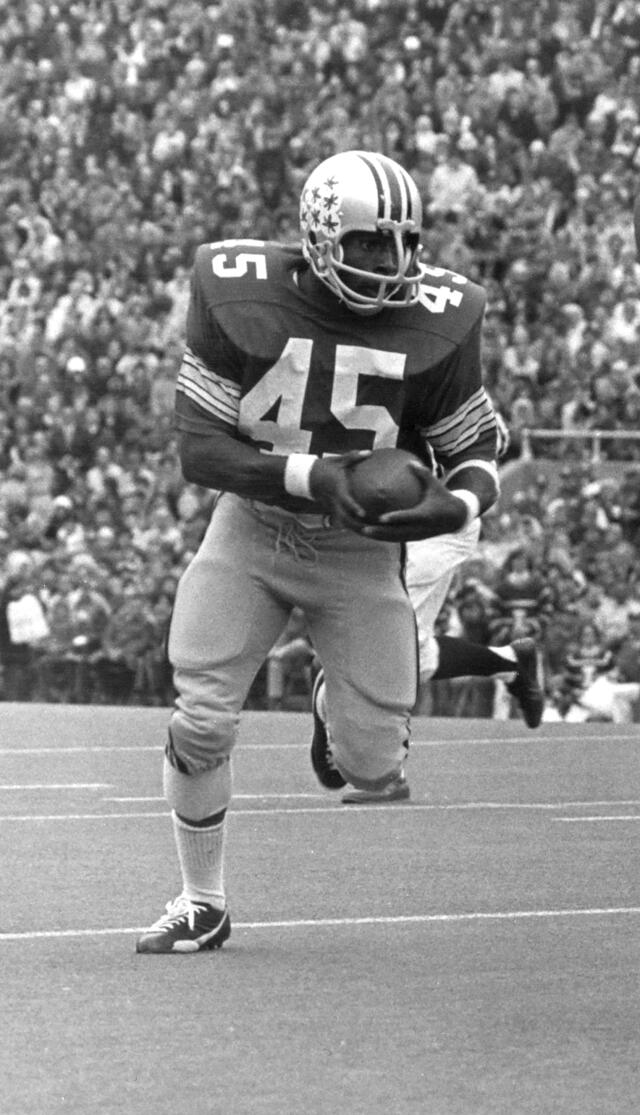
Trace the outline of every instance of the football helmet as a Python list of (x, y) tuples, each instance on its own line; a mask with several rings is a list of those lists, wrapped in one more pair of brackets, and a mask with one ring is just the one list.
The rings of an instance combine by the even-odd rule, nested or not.
[[(300, 209), (300, 220), (303, 254), (317, 277), (327, 286), (353, 311), (362, 314), (373, 314), (385, 307), (411, 306), (417, 302), (423, 269), (419, 261), (422, 206), (417, 188), (411, 177), (398, 163), (386, 156), (364, 151), (347, 151), (330, 157), (319, 164), (309, 176), (302, 190)], [(384, 232), (392, 236), (395, 270), (391, 273), (363, 270), (344, 263), (343, 239), (351, 232)], [(359, 289), (363, 280), (367, 284), (366, 293)]]

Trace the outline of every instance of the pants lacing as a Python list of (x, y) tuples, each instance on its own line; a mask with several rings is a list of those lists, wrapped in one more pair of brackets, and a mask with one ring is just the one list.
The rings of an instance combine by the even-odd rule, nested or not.
[(276, 540), (276, 552), (280, 553), (286, 551), (290, 553), (296, 561), (307, 562), (316, 566), (318, 559), (318, 553), (316, 547), (317, 535), (309, 533), (295, 521), (287, 521), (279, 524)]

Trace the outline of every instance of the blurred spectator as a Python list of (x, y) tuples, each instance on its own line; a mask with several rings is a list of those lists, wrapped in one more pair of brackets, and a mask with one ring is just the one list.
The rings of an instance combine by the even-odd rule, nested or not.
[(70, 606), (64, 598), (57, 598), (47, 610), (47, 619), (49, 630), (41, 645), (42, 652), (39, 662), (40, 684), (38, 688), (38, 696), (46, 702), (73, 703), (82, 703), (85, 694), (84, 680), (81, 676), (81, 667), (82, 657), (74, 647), (74, 627)]
[(23, 701), (31, 698), (35, 689), (37, 678), (38, 651), (50, 631), (41, 602), (33, 589), (30, 573), (25, 569), (10, 576), (6, 581), (0, 600), (0, 663), (2, 670), (2, 696), (5, 701)]
[(638, 607), (631, 594), (631, 587), (626, 576), (611, 577), (610, 566), (606, 571), (607, 575), (594, 607), (593, 614), (593, 619), (601, 633), (606, 646), (615, 651), (621, 644), (627, 635), (632, 610)]
[(539, 370), (539, 363), (532, 348), (529, 331), (523, 323), (514, 327), (511, 343), (505, 348), (502, 359), (502, 371), (516, 380), (520, 379), (524, 381), (520, 386), (522, 390), (537, 382)]
[(635, 722), (640, 722), (640, 700), (638, 695), (640, 691), (640, 602), (636, 599), (629, 609), (627, 630), (617, 645), (614, 652), (614, 664), (617, 681), (622, 685), (628, 684), (638, 686), (638, 691), (630, 696), (630, 718)]
[[(457, 635), (476, 643), (487, 645), (491, 643), (489, 599), (477, 582), (467, 574), (459, 591), (454, 597), (455, 607), (447, 628), (447, 633)], [(492, 678), (452, 679), (451, 689), (452, 699), (451, 715), (463, 717), (489, 717), (493, 715), (495, 683)]]
[(128, 704), (136, 694), (136, 686), (143, 691), (149, 679), (145, 667), (149, 652), (154, 652), (158, 646), (158, 632), (144, 594), (132, 584), (125, 592), (122, 600), (109, 617), (100, 646), (91, 657), (92, 672), (95, 679), (95, 689), (91, 699), (100, 703)]
[(597, 625), (591, 621), (586, 621), (582, 625), (575, 642), (569, 645), (565, 653), (563, 673), (560, 682), (561, 688), (565, 695), (567, 708), (564, 718), (569, 721), (608, 717), (598, 706), (599, 687), (595, 692), (596, 698), (595, 703), (590, 703), (594, 685), (613, 668), (613, 655), (607, 648)]
[(428, 208), (431, 215), (459, 216), (472, 207), (479, 189), (478, 175), (473, 165), (466, 160), (464, 150), (455, 142), (447, 145), (443, 161), (436, 166), (431, 175), (429, 183), (430, 200)]
[(530, 551), (517, 548), (510, 553), (501, 568), (494, 587), (494, 603), (490, 623), (491, 641), (497, 644), (507, 644), (518, 638), (540, 635), (551, 610), (551, 596), (541, 571), (536, 568)]

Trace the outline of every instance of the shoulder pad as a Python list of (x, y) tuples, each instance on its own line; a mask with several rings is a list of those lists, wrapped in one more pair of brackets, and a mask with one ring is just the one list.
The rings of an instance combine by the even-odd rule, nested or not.
[(257, 240), (227, 240), (198, 247), (194, 264), (193, 279), (198, 302), (207, 316), (215, 320), (229, 339), (243, 352), (269, 358), (283, 346), (283, 321), (291, 310), (295, 288), (291, 280), (291, 273), (302, 258), (301, 248)]
[(256, 296), (262, 300), (268, 298), (270, 289), (284, 279), (299, 251), (279, 244), (258, 240), (243, 240), (231, 239), (202, 245), (197, 249), (194, 266), (196, 278), (203, 286), (206, 292), (219, 304), (229, 301), (252, 301)]
[(419, 308), (427, 319), (424, 324), (427, 329), (436, 331), (454, 340), (462, 339), (476, 323), (480, 321), (484, 313), (486, 302), (486, 292), (481, 286), (461, 275), (439, 267), (423, 265), (423, 277), (420, 284)]

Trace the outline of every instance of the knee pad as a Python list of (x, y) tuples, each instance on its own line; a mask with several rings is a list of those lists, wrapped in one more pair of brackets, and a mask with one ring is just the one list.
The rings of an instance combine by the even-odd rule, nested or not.
[(359, 789), (376, 792), (380, 792), (388, 785), (396, 780), (399, 776), (403, 768), (403, 763), (397, 763), (391, 770), (377, 778), (371, 778), (365, 777), (360, 773), (352, 772), (341, 762), (339, 768), (344, 777), (354, 788)]
[(408, 746), (408, 724), (388, 722), (378, 727), (370, 724), (364, 732), (358, 723), (345, 721), (339, 725), (330, 737), (331, 747), (336, 764), (343, 776), (353, 787), (375, 791), (381, 790), (398, 776), (406, 758)]
[(163, 787), (166, 800), (171, 809), (181, 817), (194, 822), (200, 821), (226, 810), (231, 800), (232, 792), (232, 779), (230, 758), (219, 759), (215, 767), (193, 774), (185, 773), (176, 768), (169, 759), (165, 757), (163, 773)]
[(237, 735), (239, 716), (234, 713), (216, 710), (215, 714), (211, 714), (205, 709), (190, 710), (188, 716), (179, 703), (172, 713), (169, 729), (169, 740), (166, 753), (170, 763), (179, 771), (188, 774), (197, 774), (216, 766), (219, 761), (229, 757)]

